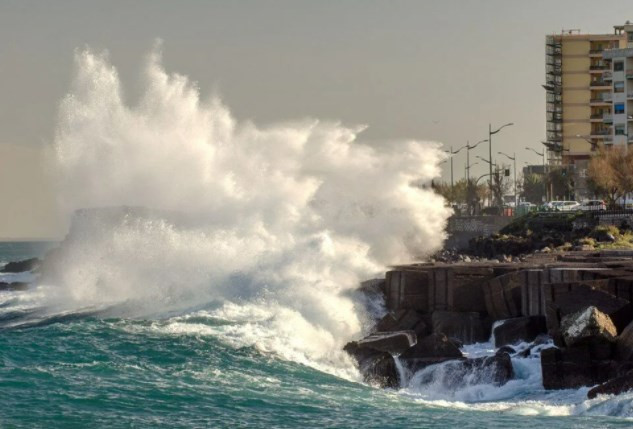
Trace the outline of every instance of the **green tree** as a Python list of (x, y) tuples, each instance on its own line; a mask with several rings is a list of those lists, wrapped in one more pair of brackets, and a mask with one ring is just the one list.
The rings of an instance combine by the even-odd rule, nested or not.
[(521, 196), (524, 200), (534, 204), (541, 204), (546, 196), (546, 185), (543, 174), (528, 174), (523, 177), (521, 189), (522, 188)]

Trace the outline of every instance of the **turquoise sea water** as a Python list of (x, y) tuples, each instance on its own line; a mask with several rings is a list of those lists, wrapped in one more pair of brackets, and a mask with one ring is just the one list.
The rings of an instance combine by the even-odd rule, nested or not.
[[(476, 391), (446, 392), (433, 385), (409, 385), (395, 391), (381, 390), (324, 372), (255, 347), (232, 343), (227, 334), (246, 322), (213, 316), (211, 309), (203, 308), (150, 318), (111, 318), (104, 314), (85, 311), (42, 316), (25, 310), (25, 299), (11, 293), (3, 293), (0, 304), (0, 427), (263, 427), (338, 427), (405, 428), (409, 427), (468, 428), (507, 428), (632, 427), (631, 396), (584, 401), (585, 391), (544, 392), (538, 386), (538, 359), (514, 361), (518, 379), (504, 388), (481, 386)], [(3, 245), (5, 254), (28, 256), (27, 246)], [(41, 254), (42, 247), (31, 246), (31, 255)]]

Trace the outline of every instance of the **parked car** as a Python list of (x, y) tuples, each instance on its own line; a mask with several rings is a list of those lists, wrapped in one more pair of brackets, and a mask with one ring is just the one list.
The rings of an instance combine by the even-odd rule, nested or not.
[(597, 211), (606, 210), (607, 208), (605, 202), (601, 200), (589, 200), (582, 202), (582, 203), (578, 208), (579, 210), (588, 211)]
[(544, 209), (555, 211), (572, 211), (579, 210), (580, 203), (573, 201), (550, 201), (544, 205)]

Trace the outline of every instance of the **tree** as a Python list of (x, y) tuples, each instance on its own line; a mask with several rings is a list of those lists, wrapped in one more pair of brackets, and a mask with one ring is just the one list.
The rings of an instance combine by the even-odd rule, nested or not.
[(614, 147), (608, 149), (604, 149), (590, 160), (587, 171), (588, 177), (588, 185), (594, 194), (604, 198), (610, 208), (616, 208), (618, 199), (633, 191), (633, 150), (629, 152), (626, 148)]
[(546, 185), (543, 174), (528, 174), (523, 177), (522, 184), (522, 190), (521, 195), (523, 199), (531, 203), (536, 204), (541, 204), (546, 196)]

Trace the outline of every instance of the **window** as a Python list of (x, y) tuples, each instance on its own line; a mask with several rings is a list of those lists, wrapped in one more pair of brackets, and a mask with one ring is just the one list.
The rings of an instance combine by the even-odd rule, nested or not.
[(623, 124), (619, 124), (615, 125), (615, 135), (625, 135), (625, 125)]
[(623, 93), (624, 91), (624, 82), (622, 81), (618, 81), (620, 82), (614, 82), (614, 92), (617, 93)]
[(622, 61), (617, 61), (615, 62), (614, 63), (614, 71), (623, 71), (624, 69), (624, 62)]
[(633, 42), (633, 32), (628, 32), (627, 34), (628, 38), (628, 42)]
[(625, 112), (624, 103), (616, 103), (614, 106), (614, 114), (624, 114)]

